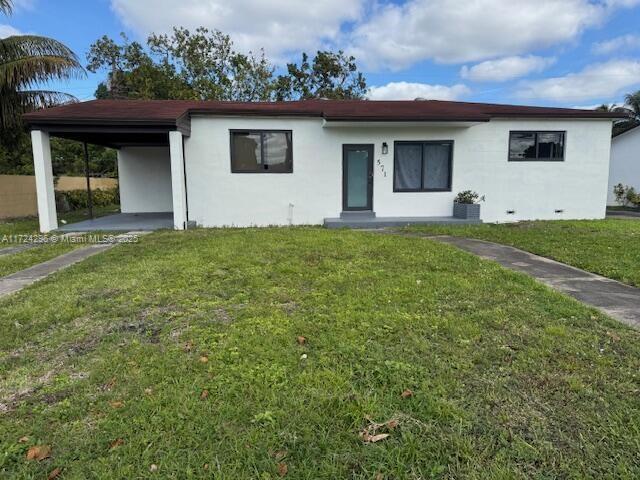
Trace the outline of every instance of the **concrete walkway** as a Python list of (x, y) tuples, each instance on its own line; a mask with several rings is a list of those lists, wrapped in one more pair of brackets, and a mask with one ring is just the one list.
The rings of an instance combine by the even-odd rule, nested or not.
[(10, 247), (8, 247), (0, 249), (0, 256), (8, 255), (18, 253), (35, 247), (39, 245), (34, 243), (35, 244), (22, 244)]
[(635, 328), (640, 328), (640, 289), (543, 257), (508, 246), (480, 240), (447, 236), (429, 236), (409, 234), (404, 235), (424, 238), (452, 245), (483, 258), (495, 261), (504, 267), (527, 274), (547, 285), (601, 311), (609, 316)]
[(116, 236), (116, 243), (100, 244), (92, 244), (82, 247), (76, 249), (44, 262), (6, 276), (0, 278), (0, 299), (6, 296), (19, 291), (28, 286), (50, 275), (85, 259), (109, 249), (118, 244), (117, 240), (128, 235), (143, 235), (149, 232), (130, 232), (127, 234)]

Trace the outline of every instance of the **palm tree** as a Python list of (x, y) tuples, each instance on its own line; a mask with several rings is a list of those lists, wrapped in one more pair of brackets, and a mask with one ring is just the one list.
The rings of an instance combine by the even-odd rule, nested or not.
[(10, 0), (0, 0), (0, 12), (5, 14), (6, 15), (10, 15), (12, 12), (12, 1)]
[(630, 129), (640, 125), (640, 91), (625, 95), (625, 105), (623, 106), (603, 104), (595, 108), (596, 111), (612, 112), (624, 114), (627, 118), (616, 120), (613, 126), (613, 136), (619, 135)]
[(636, 122), (640, 122), (640, 90), (636, 91), (636, 92), (625, 95), (625, 103), (633, 118)]
[[(20, 123), (20, 114), (36, 109), (77, 100), (72, 96), (64, 93), (37, 88), (38, 86), (53, 79), (68, 79), (83, 75), (84, 71), (75, 54), (67, 47), (54, 39), (31, 35), (19, 35), (0, 39), (0, 130)], [(10, 14), (12, 10), (12, 0), (0, 0), (0, 13)]]

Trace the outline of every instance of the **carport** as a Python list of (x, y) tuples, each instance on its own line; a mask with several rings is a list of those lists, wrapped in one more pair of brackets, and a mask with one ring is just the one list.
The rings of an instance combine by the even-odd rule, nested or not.
[[(65, 226), (60, 229), (67, 231), (112, 230), (144, 230), (171, 227), (178, 230), (185, 230), (187, 221), (187, 205), (184, 160), (184, 137), (191, 133), (185, 106), (178, 103), (164, 104), (162, 109), (154, 108), (154, 102), (144, 102), (149, 109), (140, 111), (139, 102), (121, 101), (102, 101), (67, 105), (27, 114), (23, 117), (31, 130), (40, 229), (43, 233), (59, 229), (55, 200), (50, 138), (57, 137), (113, 148), (118, 151), (118, 160), (122, 213)], [(130, 108), (138, 103), (138, 109)]]

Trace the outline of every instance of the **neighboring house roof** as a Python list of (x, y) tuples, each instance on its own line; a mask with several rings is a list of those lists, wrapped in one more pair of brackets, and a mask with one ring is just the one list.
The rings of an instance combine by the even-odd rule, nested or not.
[(164, 142), (162, 132), (177, 129), (188, 135), (190, 130), (190, 116), (196, 114), (235, 116), (257, 116), (316, 117), (331, 121), (357, 122), (361, 121), (374, 122), (486, 122), (494, 118), (551, 118), (574, 119), (609, 119), (624, 118), (620, 113), (573, 109), (428, 100), (399, 101), (345, 100), (306, 100), (283, 102), (239, 102), (217, 101), (153, 100), (94, 100), (50, 108), (26, 114), (22, 117), (31, 127), (44, 129), (62, 137), (113, 146), (137, 143), (151, 143)]
[(630, 124), (620, 128), (615, 128), (618, 127), (614, 124), (613, 134), (612, 137), (615, 138), (619, 136), (637, 128), (640, 124), (636, 123), (634, 124), (632, 123)]

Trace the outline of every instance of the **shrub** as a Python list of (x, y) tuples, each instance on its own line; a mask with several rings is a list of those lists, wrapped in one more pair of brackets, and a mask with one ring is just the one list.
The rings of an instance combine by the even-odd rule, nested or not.
[(455, 199), (455, 203), (466, 204), (472, 204), (476, 203), (479, 198), (479, 195), (476, 191), (467, 190), (458, 193)]
[(640, 206), (640, 194), (637, 193), (634, 188), (620, 183), (614, 186), (613, 190), (617, 203), (623, 206), (634, 206), (636, 207)]
[[(56, 191), (56, 203), (57, 207), (60, 212), (66, 212), (80, 209), (88, 207), (88, 195), (86, 190), (72, 190), (68, 191)], [(100, 189), (92, 190), (92, 201), (93, 205), (98, 207), (111, 205), (119, 203), (119, 192), (117, 188), (111, 189)]]

